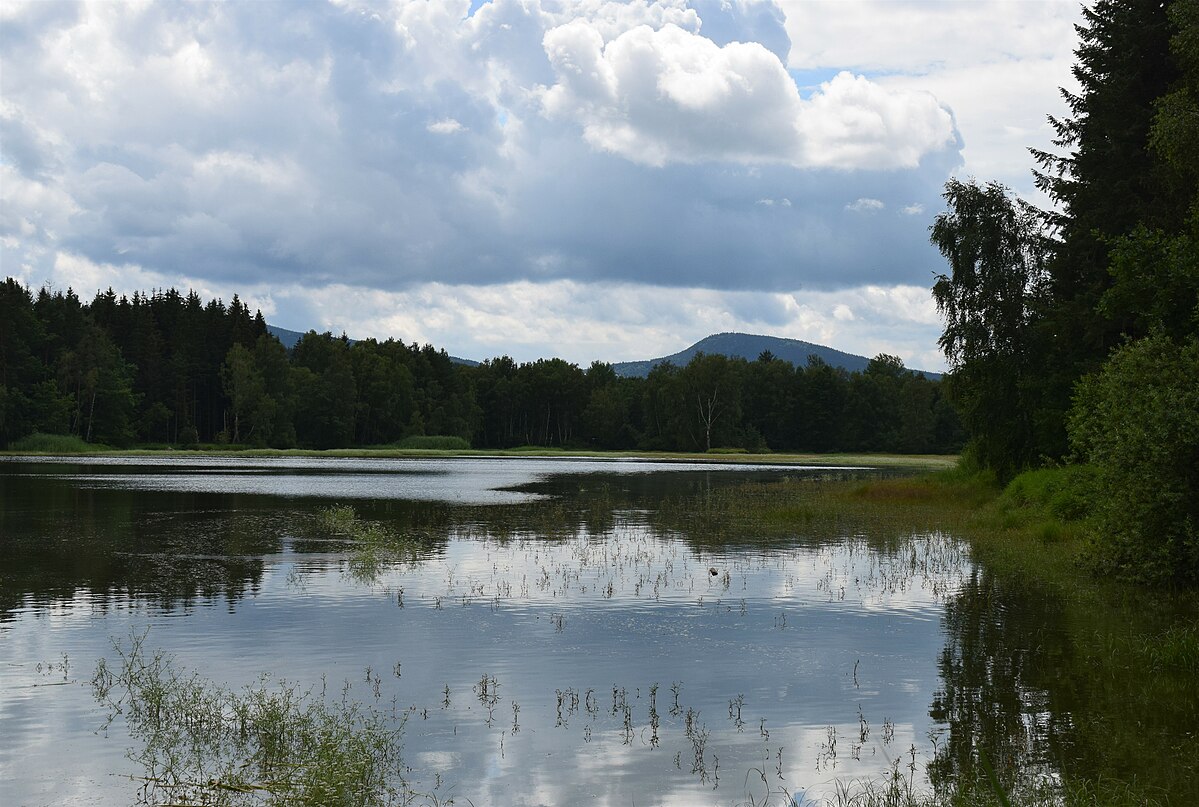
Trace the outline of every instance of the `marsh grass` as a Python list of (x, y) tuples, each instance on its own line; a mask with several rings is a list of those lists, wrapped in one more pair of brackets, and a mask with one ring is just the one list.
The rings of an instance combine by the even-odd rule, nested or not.
[(1194, 680), (1199, 680), (1199, 625), (1175, 625), (1156, 635), (1142, 638), (1142, 651), (1150, 663), (1153, 669), (1175, 671), (1192, 676)]
[(326, 693), (267, 676), (239, 691), (217, 685), (177, 665), (172, 657), (145, 648), (146, 634), (132, 635), (127, 642), (114, 641), (115, 661), (100, 660), (92, 681), (93, 697), (109, 711), (104, 730), (120, 719), (138, 744), (128, 755), (141, 769), (138, 804), (202, 805), (206, 807), (236, 807), (240, 805), (303, 805), (373, 807), (411, 802), (412, 796), (404, 792), (399, 742), (403, 721), (374, 703), (361, 703), (351, 698), (348, 683), (337, 698), (326, 698)]
[(378, 523), (361, 520), (352, 506), (338, 505), (318, 510), (311, 525), (316, 538), (346, 540), (351, 545), (347, 569), (352, 578), (365, 582), (373, 582), (388, 567), (398, 564), (416, 562), (427, 554), (429, 543), (413, 535), (399, 535)]
[(714, 489), (698, 496), (667, 497), (650, 517), (652, 525), (662, 530), (681, 533), (700, 545), (734, 546), (749, 543), (771, 544), (783, 540), (797, 539), (836, 543), (850, 535), (882, 540), (896, 540), (921, 531), (934, 531), (960, 523), (973, 506), (985, 495), (977, 485), (968, 486), (947, 502), (943, 489), (948, 484), (934, 474), (926, 478), (879, 479), (870, 482), (848, 481), (841, 474), (831, 473), (818, 478), (795, 477), (776, 482), (751, 483)]
[(8, 450), (13, 453), (42, 454), (77, 454), (110, 452), (114, 449), (102, 444), (90, 443), (75, 435), (50, 434), (35, 432), (19, 439), (10, 444)]
[[(911, 537), (938, 531), (965, 542), (977, 571), (971, 590), (949, 600), (956, 610), (970, 614), (979, 609), (968, 598), (1012, 590), (1031, 605), (1021, 608), (1051, 643), (1026, 649), (1044, 662), (1021, 664), (1011, 697), (1038, 700), (1065, 717), (1051, 735), (1033, 737), (1041, 750), (1015, 748), (1014, 767), (1005, 766), (994, 783), (988, 779), (979, 759), (963, 763), (950, 780), (938, 783), (937, 793), (901, 791), (886, 777), (851, 784), (829, 803), (841, 807), (882, 805), (963, 807), (1133, 804), (1140, 805), (1193, 804), (1199, 796), (1199, 736), (1193, 730), (1199, 672), (1199, 597), (1196, 592), (1131, 585), (1103, 577), (1092, 560), (1094, 530), (1091, 471), (1085, 467), (1048, 469), (1025, 473), (1002, 488), (993, 477), (955, 469), (917, 476), (856, 481), (791, 479), (780, 484), (749, 484), (668, 500), (651, 520), (660, 529), (680, 533), (703, 548), (862, 539), (881, 549), (902, 548)], [(1038, 753), (1052, 752), (1057, 776), (1039, 780), (1027, 772), (1045, 764)], [(954, 731), (976, 732), (973, 742), (992, 743), (985, 730), (968, 722)], [(1153, 770), (1152, 782), (1137, 776)]]
[(415, 435), (403, 439), (394, 444), (394, 447), (403, 450), (428, 450), (451, 451), (468, 451), (472, 448), (470, 442), (464, 438), (457, 436), (431, 435)]

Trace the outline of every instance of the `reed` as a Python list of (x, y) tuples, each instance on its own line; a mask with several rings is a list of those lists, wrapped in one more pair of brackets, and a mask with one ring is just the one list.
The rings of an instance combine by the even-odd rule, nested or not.
[(404, 791), (399, 741), (404, 717), (389, 715), (377, 702), (360, 702), (352, 698), (348, 682), (338, 697), (328, 698), (325, 691), (264, 675), (258, 682), (239, 691), (212, 683), (178, 665), (171, 656), (147, 650), (145, 633), (114, 642), (115, 662), (101, 659), (92, 680), (93, 697), (108, 710), (106, 729), (120, 720), (138, 743), (128, 755), (142, 770), (137, 799), (142, 804), (182, 804), (230, 807), (245, 805), (276, 805), (381, 807), (411, 799)]

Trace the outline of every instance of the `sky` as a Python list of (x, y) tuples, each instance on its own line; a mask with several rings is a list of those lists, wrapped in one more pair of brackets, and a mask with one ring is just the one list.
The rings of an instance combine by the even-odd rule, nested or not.
[(461, 357), (623, 361), (671, 354), (714, 332), (739, 331), (803, 339), (861, 355), (898, 354), (909, 367), (944, 370), (939, 319), (928, 288), (945, 263), (927, 239), (947, 177), (998, 180), (1038, 205), (1027, 147), (1052, 148), (1047, 115), (1067, 114), (1058, 87), (1070, 88), (1079, 6), (1074, 0), (833, 0), (473, 0), (20, 3), (0, 3), (0, 266), (29, 287), (72, 288), (86, 300), (109, 286), (120, 293), (174, 286), (228, 301), (235, 293), (277, 326), (433, 344)]

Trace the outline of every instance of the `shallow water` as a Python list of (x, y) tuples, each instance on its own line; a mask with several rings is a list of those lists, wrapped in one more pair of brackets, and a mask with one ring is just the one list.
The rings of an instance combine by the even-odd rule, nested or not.
[[(351, 686), (352, 697), (392, 708), (403, 722), (403, 754), (412, 790), (475, 805), (726, 805), (761, 800), (766, 791), (830, 795), (838, 782), (879, 775), (895, 766), (925, 784), (927, 763), (945, 759), (950, 723), (960, 723), (961, 693), (945, 681), (946, 664), (963, 638), (961, 592), (980, 587), (979, 572), (961, 542), (935, 531), (882, 539), (867, 532), (761, 540), (751, 533), (727, 543), (665, 529), (651, 516), (664, 497), (694, 495), (746, 480), (841, 477), (870, 471), (761, 466), (519, 459), (387, 460), (138, 460), (0, 462), (0, 804), (127, 804), (136, 801), (138, 768), (125, 757), (133, 742), (120, 721), (97, 734), (105, 716), (87, 685), (99, 657), (114, 658), (112, 643), (146, 632), (146, 644), (218, 684), (242, 687), (267, 673), (306, 685)], [(420, 557), (364, 577), (353, 572), (351, 547), (315, 539), (308, 528), (318, 508), (349, 501), (361, 516), (423, 540)], [(1045, 711), (1015, 706), (1014, 721)]]

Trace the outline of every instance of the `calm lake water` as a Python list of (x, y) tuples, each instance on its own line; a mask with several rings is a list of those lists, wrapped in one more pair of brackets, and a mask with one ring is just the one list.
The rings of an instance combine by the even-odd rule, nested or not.
[[(170, 653), (178, 665), (216, 683), (240, 688), (270, 674), (359, 699), (387, 705), (403, 723), (402, 752), (412, 790), (473, 805), (733, 805), (785, 790), (803, 800), (831, 795), (839, 782), (879, 776), (897, 767), (923, 786), (931, 775), (949, 778), (964, 737), (949, 735), (971, 715), (995, 712), (994, 673), (972, 682), (972, 669), (1050, 663), (1041, 650), (1062, 628), (1024, 605), (1023, 592), (993, 588), (959, 541), (934, 529), (880, 537), (869, 530), (792, 538), (688, 534), (657, 517), (661, 502), (700, 502), (713, 490), (751, 480), (848, 478), (877, 470), (543, 459), (351, 460), (137, 459), (0, 461), (0, 805), (136, 803), (140, 771), (127, 755), (136, 744), (119, 718), (109, 728), (88, 684), (100, 657), (114, 658), (113, 642), (144, 634), (146, 647)], [(361, 574), (346, 543), (312, 538), (314, 514), (335, 503), (351, 504), (361, 518), (422, 539), (420, 557)], [(1015, 697), (983, 729), (1020, 735), (1020, 760), (1054, 778), (1069, 715), (1055, 710), (1048, 693), (1015, 681)]]

